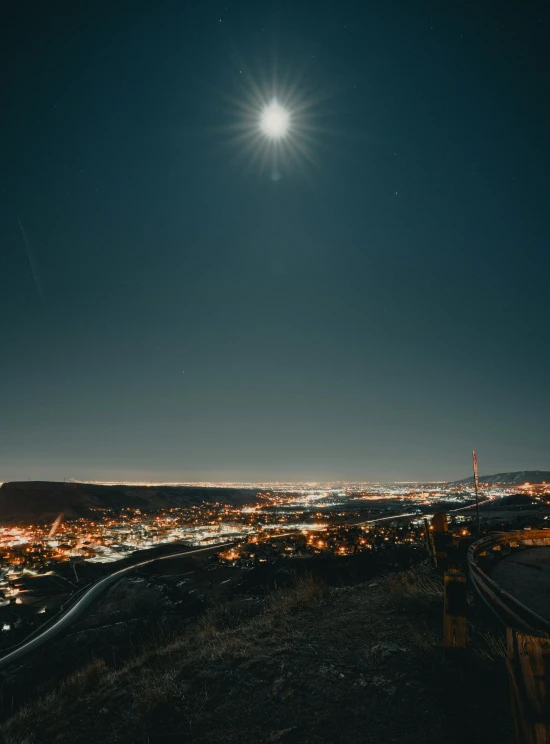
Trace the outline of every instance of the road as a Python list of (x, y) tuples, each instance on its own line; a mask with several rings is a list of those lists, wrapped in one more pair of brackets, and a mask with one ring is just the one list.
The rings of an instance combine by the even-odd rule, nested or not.
[[(89, 605), (95, 599), (109, 586), (123, 576), (139, 568), (156, 562), (195, 554), (215, 550), (221, 547), (227, 548), (232, 546), (237, 540), (208, 546), (203, 548), (194, 549), (148, 559), (116, 571), (100, 580), (88, 588), (57, 620), (33, 637), (23, 642), (0, 658), (0, 667), (13, 662), (40, 646), (70, 625)], [(277, 538), (286, 537), (296, 533), (287, 533), (272, 535)]]
[(179, 552), (146, 560), (119, 570), (98, 581), (86, 590), (77, 601), (51, 625), (47, 627), (40, 633), (27, 641), (23, 641), (20, 645), (0, 658), (0, 667), (17, 660), (38, 647), (69, 626), (89, 605), (95, 599), (110, 585), (123, 576), (139, 568), (161, 560), (167, 560), (213, 550), (222, 547), (229, 547), (232, 543), (223, 543), (216, 545), (211, 545), (207, 547)]
[(406, 517), (414, 517), (419, 518), (425, 516), (422, 514), (418, 514), (416, 511), (411, 513), (404, 513), (396, 515), (395, 514), (388, 516), (384, 517), (380, 517), (375, 519), (363, 521), (357, 523), (357, 526), (374, 524), (381, 521), (392, 520), (398, 519)]
[[(389, 520), (394, 520), (407, 517), (413, 517), (418, 519), (425, 518), (426, 514), (423, 512), (407, 512), (409, 513), (396, 514), (375, 519), (357, 522), (358, 525), (365, 525), (374, 524), (378, 522)], [(476, 508), (476, 504), (474, 503), (467, 506), (449, 510), (449, 513), (453, 513)], [(480, 506), (495, 500), (491, 497), (479, 502)]]
[(550, 547), (539, 546), (516, 552), (496, 562), (488, 571), (491, 578), (495, 581), (505, 590), (525, 605), (544, 618), (550, 618)]
[[(470, 509), (474, 509), (476, 508), (476, 504), (474, 501), (474, 503), (464, 507), (462, 507), (455, 509), (449, 510), (450, 513), (453, 513)], [(495, 497), (489, 497), (489, 498), (482, 500), (484, 501), (479, 501), (479, 505), (480, 507), (484, 504), (490, 503), (491, 502), (495, 500)]]

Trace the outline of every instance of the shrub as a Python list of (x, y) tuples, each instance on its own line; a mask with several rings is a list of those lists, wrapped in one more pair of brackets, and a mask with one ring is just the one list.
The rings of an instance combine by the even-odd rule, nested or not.
[(441, 580), (434, 576), (420, 573), (403, 572), (403, 573), (390, 575), (387, 580), (387, 588), (390, 595), (395, 599), (403, 599), (418, 603), (423, 606), (429, 606), (435, 603), (440, 603), (443, 599), (443, 586)]
[(325, 595), (328, 590), (327, 586), (323, 580), (308, 573), (299, 576), (293, 575), (293, 583), (291, 587), (287, 589), (276, 591), (271, 597), (267, 611), (279, 617), (290, 614), (301, 608), (319, 600)]

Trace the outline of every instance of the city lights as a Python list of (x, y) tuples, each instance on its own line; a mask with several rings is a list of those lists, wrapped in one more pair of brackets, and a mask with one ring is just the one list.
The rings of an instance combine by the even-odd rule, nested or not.
[[(311, 483), (219, 484), (219, 500), (180, 507), (161, 508), (150, 512), (137, 508), (126, 507), (119, 510), (95, 507), (87, 517), (55, 519), (53, 523), (0, 526), (0, 622), (10, 638), (23, 621), (31, 628), (36, 616), (46, 619), (60, 608), (82, 585), (83, 567), (89, 564), (101, 576), (113, 571), (108, 564), (129, 560), (136, 551), (161, 550), (228, 545), (219, 550), (218, 559), (221, 563), (248, 568), (275, 560), (308, 554), (329, 555), (341, 559), (360, 553), (386, 552), (395, 548), (423, 548), (425, 541), (425, 522), (437, 511), (445, 510), (458, 523), (462, 523), (461, 536), (469, 537), (468, 520), (472, 519), (472, 488), (466, 485), (433, 484)], [(518, 491), (517, 487), (480, 484), (483, 504)], [(545, 504), (550, 497), (550, 485), (525, 483), (520, 491)], [(234, 505), (223, 502), (224, 487), (250, 490), (250, 499), (244, 504)]]

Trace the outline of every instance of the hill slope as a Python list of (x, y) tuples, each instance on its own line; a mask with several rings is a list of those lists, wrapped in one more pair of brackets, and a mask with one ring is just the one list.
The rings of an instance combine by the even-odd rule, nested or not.
[(7, 482), (0, 487), (0, 522), (31, 521), (53, 520), (62, 511), (66, 517), (73, 518), (91, 515), (94, 508), (110, 508), (117, 511), (125, 507), (139, 508), (144, 510), (178, 506), (183, 507), (206, 502), (221, 502), (238, 505), (254, 502), (256, 491), (247, 489), (209, 488), (178, 486), (139, 486), (123, 485), (109, 486), (96, 484), (41, 482)]
[(259, 744), (277, 742), (284, 744), (417, 744), (492, 742), (510, 744), (513, 738), (509, 712), (508, 682), (503, 659), (483, 660), (472, 652), (458, 665), (443, 656), (440, 647), (442, 603), (441, 582), (427, 569), (420, 567), (404, 574), (396, 574), (353, 587), (327, 589), (307, 578), (262, 604), (245, 602), (241, 614), (227, 605), (215, 608), (170, 641), (159, 642), (117, 669), (100, 659), (67, 680), (59, 690), (22, 709), (0, 729), (0, 740), (8, 744), (157, 744), (191, 742), (195, 744)]
[[(492, 485), (502, 484), (503, 485), (522, 485), (525, 483), (539, 484), (545, 482), (550, 484), (550, 471), (534, 470), (536, 471), (517, 471), (505, 473), (501, 473), (490, 475), (484, 475), (479, 477), (479, 481), (485, 483)], [(473, 476), (452, 482), (447, 485), (473, 485)]]

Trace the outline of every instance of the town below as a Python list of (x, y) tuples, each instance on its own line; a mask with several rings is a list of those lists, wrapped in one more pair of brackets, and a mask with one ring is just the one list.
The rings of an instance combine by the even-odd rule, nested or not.
[[(445, 509), (455, 523), (462, 523), (463, 535), (468, 535), (475, 520), (475, 503), (471, 484), (461, 482), (453, 484), (295, 484), (227, 484), (226, 488), (210, 484), (186, 486), (171, 484), (172, 491), (154, 491), (156, 500), (142, 495), (151, 487), (138, 485), (142, 506), (120, 506), (112, 496), (118, 486), (93, 484), (91, 493), (85, 484), (55, 484), (55, 497), (62, 505), (65, 498), (69, 515), (59, 512), (53, 521), (40, 516), (32, 522), (28, 517), (0, 526), (0, 648), (8, 648), (36, 632), (42, 624), (61, 613), (84, 589), (117, 569), (150, 558), (197, 547), (220, 546), (211, 553), (216, 564), (249, 569), (284, 558), (315, 556), (386, 555), (398, 547), (424, 552), (426, 540), (426, 518)], [(545, 526), (550, 515), (550, 485), (482, 483), (480, 498), (484, 524), (510, 519), (536, 527)], [(45, 484), (4, 484), (9, 493), (23, 492), (26, 497), (45, 490)], [(75, 494), (94, 497), (81, 500), (85, 508), (76, 507)]]

